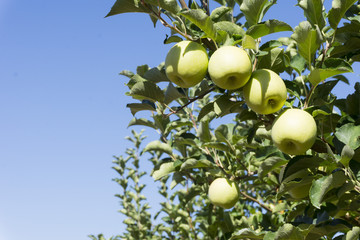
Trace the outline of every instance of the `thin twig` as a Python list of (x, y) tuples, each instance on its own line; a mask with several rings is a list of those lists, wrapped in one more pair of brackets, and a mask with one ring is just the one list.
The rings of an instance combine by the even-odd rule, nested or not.
[(267, 206), (262, 203), (256, 199), (250, 196), (244, 192), (240, 192), (242, 191), (239, 192), (246, 198), (252, 201), (257, 203), (258, 204), (263, 208), (270, 212), (272, 212), (272, 209), (271, 209)]
[(216, 87), (212, 87), (200, 95), (194, 98), (189, 99), (189, 102), (185, 104), (179, 108), (175, 111), (171, 112), (165, 116), (168, 118), (170, 115), (175, 114), (182, 110), (189, 105), (199, 99), (201, 99), (207, 95), (208, 93), (212, 92), (215, 88)]

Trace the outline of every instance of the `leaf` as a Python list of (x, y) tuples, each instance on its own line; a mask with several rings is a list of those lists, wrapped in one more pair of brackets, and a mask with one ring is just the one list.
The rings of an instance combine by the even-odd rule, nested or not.
[(260, 178), (264, 178), (266, 174), (284, 165), (288, 162), (287, 160), (276, 156), (272, 156), (274, 157), (270, 157), (264, 160), (259, 167), (258, 173)]
[(332, 8), (329, 10), (328, 17), (329, 22), (330, 26), (334, 29), (336, 29), (338, 25), (348, 9), (356, 2), (358, 1), (356, 0), (333, 0), (332, 4)]
[(308, 21), (303, 21), (296, 27), (295, 28), (294, 32), (291, 37), (292, 38), (297, 42), (298, 50), (301, 56), (304, 57), (308, 64), (311, 65), (311, 63), (314, 57), (316, 52), (320, 45), (323, 40), (319, 29), (318, 28), (314, 29)]
[(123, 13), (136, 12), (142, 12), (147, 13), (152, 12), (147, 8), (145, 7), (141, 4), (138, 3), (141, 1), (137, 0), (117, 0), (113, 6), (112, 7), (110, 11), (105, 17), (113, 16), (114, 15)]
[(246, 20), (249, 25), (250, 26), (254, 25), (262, 21), (262, 19), (267, 11), (272, 5), (276, 3), (276, 0), (269, 0), (271, 1), (265, 0), (243, 0), (242, 5), (241, 3), (240, 9), (245, 16)]
[(150, 127), (154, 129), (156, 129), (156, 127), (154, 123), (144, 118), (139, 118), (141, 119), (135, 118), (134, 118), (129, 122), (128, 127), (132, 126), (139, 125)]
[(347, 145), (345, 145), (342, 150), (341, 155), (341, 157), (340, 162), (346, 167), (350, 166), (349, 165), (349, 162), (353, 157), (355, 155), (355, 151)]
[(349, 123), (342, 126), (336, 130), (335, 135), (340, 141), (347, 145), (354, 150), (360, 147), (360, 126), (356, 126), (352, 123)]
[(210, 141), (211, 139), (211, 135), (209, 127), (209, 121), (201, 121), (197, 130), (197, 134), (201, 141), (205, 143)]
[(299, 1), (298, 5), (304, 10), (304, 14), (308, 21), (314, 26), (314, 25), (318, 25), (321, 30), (325, 25), (325, 21), (323, 13), (323, 0), (299, 0)]
[(292, 224), (286, 223), (277, 230), (275, 236), (274, 235), (274, 240), (304, 240), (305, 238), (313, 227), (314, 227), (314, 225), (310, 226), (307, 228), (301, 229), (300, 226), (298, 227), (293, 226)]
[(205, 143), (201, 146), (203, 147), (212, 148), (222, 151), (226, 152), (230, 152), (232, 151), (230, 147), (229, 146), (219, 142), (207, 142), (209, 143)]
[(263, 239), (265, 234), (265, 232), (256, 232), (253, 230), (249, 228), (244, 228), (232, 234), (230, 240), (243, 239)]
[(360, 227), (356, 226), (355, 226), (351, 229), (353, 230), (348, 231), (346, 235), (346, 239), (344, 240), (358, 240), (360, 235)]
[(320, 158), (315, 156), (296, 156), (289, 161), (284, 171), (283, 176), (281, 179), (280, 177), (281, 181), (282, 181), (292, 175), (302, 170), (310, 168), (310, 169), (318, 167), (322, 162), (324, 160)]
[(182, 171), (187, 169), (200, 168), (212, 168), (216, 166), (211, 162), (209, 160), (203, 159), (198, 160), (193, 158), (189, 158), (191, 159), (188, 159), (181, 165), (180, 170)]
[(353, 72), (351, 65), (349, 63), (342, 59), (334, 58), (327, 58), (323, 63), (322, 68), (316, 68), (312, 70), (308, 77), (309, 81), (314, 85), (316, 85), (328, 78), (336, 75), (349, 72)]
[(162, 69), (162, 65), (159, 66), (159, 67), (155, 67), (150, 69), (144, 73), (143, 78), (145, 78), (145, 79), (155, 83), (162, 82), (169, 82), (169, 80), (166, 76), (165, 72), (160, 70)]
[(244, 103), (240, 101), (235, 101), (229, 98), (232, 98), (232, 96), (227, 95), (223, 95), (214, 101), (213, 107), (214, 111), (217, 115), (218, 116), (224, 116), (228, 114), (233, 113), (236, 108), (236, 106), (240, 106)]
[(177, 88), (170, 82), (167, 88), (166, 89), (164, 99), (164, 103), (167, 104), (168, 104), (177, 99), (185, 97), (185, 96), (182, 91), (182, 90)]
[(149, 81), (141, 81), (143, 82), (138, 82), (133, 85), (130, 91), (129, 95), (136, 99), (142, 100), (145, 99), (152, 101), (156, 101), (163, 102), (164, 98), (164, 94), (162, 90), (154, 83)]
[(296, 55), (295, 56), (291, 58), (290, 65), (296, 72), (297, 70), (297, 72), (300, 76), (301, 74), (305, 69), (306, 61), (301, 55), (298, 54)]
[(346, 177), (344, 172), (340, 170), (333, 173), (331, 175), (325, 176), (321, 178), (314, 181), (310, 189), (310, 195), (309, 195), (312, 205), (320, 210), (321, 204), (326, 193), (330, 191), (331, 189), (339, 187), (343, 185), (348, 178)]
[(258, 69), (269, 69), (277, 73), (280, 73), (285, 71), (286, 66), (286, 62), (284, 53), (284, 49), (280, 48), (273, 48), (275, 49), (271, 49), (267, 55), (260, 57), (262, 58), (259, 57)]
[(233, 132), (235, 126), (233, 125), (235, 124), (221, 124), (215, 131), (215, 137), (216, 137), (218, 141), (228, 143), (232, 140)]
[(193, 23), (203, 31), (205, 32), (207, 36), (214, 40), (216, 40), (216, 30), (214, 26), (214, 24), (208, 15), (201, 9), (183, 9), (179, 14), (187, 19)]
[(144, 153), (145, 152), (154, 151), (158, 151), (172, 155), (172, 147), (169, 145), (165, 143), (161, 142), (158, 140), (154, 141), (153, 141), (147, 144), (145, 148), (144, 148), (142, 152)]
[(166, 163), (162, 163), (158, 168), (153, 171), (152, 176), (156, 182), (157, 179), (158, 180), (163, 177), (166, 176), (171, 173), (175, 171), (175, 169), (174, 162), (164, 162)]
[(232, 22), (226, 21), (222, 21), (214, 23), (214, 26), (217, 32), (222, 31), (226, 32), (227, 33), (231, 36), (236, 35), (243, 37), (245, 34), (245, 30), (240, 26)]
[(212, 11), (210, 15), (210, 19), (214, 22), (218, 22), (225, 14), (229, 13), (232, 9), (229, 7), (223, 6), (219, 6), (221, 7), (216, 8)]
[(249, 36), (250, 35), (245, 35), (242, 40), (242, 47), (245, 49), (252, 49), (257, 50), (257, 45), (253, 37)]
[(149, 3), (154, 6), (157, 6), (170, 12), (174, 14), (177, 14), (181, 9), (182, 8), (178, 5), (176, 0), (145, 0), (146, 3)]
[(252, 36), (254, 39), (262, 37), (270, 34), (273, 33), (284, 31), (293, 31), (292, 27), (286, 23), (278, 20), (271, 19), (261, 23), (251, 26), (246, 32), (246, 34)]
[(156, 110), (154, 104), (151, 104), (145, 101), (141, 102), (143, 103), (131, 103), (126, 105), (126, 107), (130, 108), (132, 115), (135, 115), (137, 112), (145, 110), (155, 111)]

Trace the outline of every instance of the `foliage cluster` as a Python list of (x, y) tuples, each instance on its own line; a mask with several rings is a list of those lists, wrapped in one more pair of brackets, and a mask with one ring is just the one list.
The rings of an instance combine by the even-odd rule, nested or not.
[[(359, 239), (360, 229), (360, 83), (355, 83), (355, 91), (342, 100), (333, 94), (334, 87), (340, 82), (349, 83), (344, 73), (353, 72), (352, 65), (360, 60), (360, 0), (333, 0), (330, 11), (325, 10), (322, 0), (298, 0), (297, 7), (301, 7), (307, 20), (299, 23), (294, 29), (286, 23), (275, 19), (263, 20), (266, 13), (277, 0), (215, 0), (214, 4), (220, 6), (210, 10), (208, 0), (198, 2), (191, 0), (186, 4), (183, 0), (130, 0), (117, 0), (107, 16), (130, 12), (147, 13), (154, 25), (158, 22), (171, 30), (164, 43), (169, 44), (186, 39), (200, 43), (206, 48), (210, 56), (218, 48), (225, 45), (237, 45), (247, 50), (255, 69), (270, 69), (283, 76), (289, 94), (284, 108), (301, 108), (310, 113), (316, 121), (318, 130), (316, 142), (305, 155), (291, 156), (280, 152), (273, 144), (269, 135), (272, 124), (278, 114), (261, 115), (254, 112), (244, 104), (242, 89), (227, 91), (214, 86), (209, 76), (196, 86), (186, 89), (174, 86), (165, 75), (163, 62), (153, 69), (145, 65), (138, 66), (136, 73), (127, 70), (120, 73), (128, 78), (128, 95), (136, 101), (127, 105), (134, 117), (128, 126), (145, 126), (156, 131), (160, 137), (143, 147), (144, 134), (133, 131), (133, 136), (128, 138), (135, 146), (126, 151), (125, 156), (116, 157), (114, 169), (120, 174), (116, 180), (124, 191), (118, 195), (122, 207), (120, 211), (128, 218), (124, 221), (126, 232), (110, 239), (290, 239), (294, 240), (313, 239)], [(217, 177), (226, 177), (238, 182), (241, 197), (236, 205), (229, 211), (213, 206), (207, 197), (208, 185)], [(150, 207), (143, 193), (146, 186), (141, 179), (150, 173), (154, 180), (162, 183), (158, 191), (164, 197), (159, 214), (151, 215)], [(139, 164), (147, 159), (153, 164), (152, 173), (142, 172)], [(288, 37), (273, 39), (267, 35), (281, 32), (290, 33)], [(101, 234), (90, 238), (102, 240), (106, 239)], [(260, 42), (263, 37), (272, 39), (265, 42)]]

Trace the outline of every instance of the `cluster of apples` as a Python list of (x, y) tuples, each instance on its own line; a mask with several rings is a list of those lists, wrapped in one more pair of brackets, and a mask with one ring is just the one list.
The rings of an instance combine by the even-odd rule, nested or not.
[[(252, 72), (252, 63), (250, 58), (246, 51), (241, 48), (234, 46), (224, 46), (219, 48), (213, 53), (209, 59), (207, 51), (201, 44), (190, 41), (181, 41), (173, 46), (169, 51), (165, 60), (165, 71), (169, 80), (181, 87), (186, 88), (194, 86), (203, 80), (207, 72), (215, 85), (223, 89), (232, 90), (242, 88), (244, 99), (247, 105), (255, 112), (259, 114), (272, 114), (282, 109), (287, 98), (287, 91), (285, 83), (278, 74), (268, 69), (259, 69)], [(297, 155), (304, 154), (315, 142), (317, 130), (316, 122), (310, 114), (303, 110), (297, 109), (287, 109), (280, 114), (274, 121), (271, 131), (271, 136), (274, 144), (283, 152), (290, 155)], [(232, 208), (237, 201), (239, 196), (239, 190), (235, 183), (225, 178), (218, 178), (212, 182), (209, 188), (209, 198), (213, 204), (225, 208)]]

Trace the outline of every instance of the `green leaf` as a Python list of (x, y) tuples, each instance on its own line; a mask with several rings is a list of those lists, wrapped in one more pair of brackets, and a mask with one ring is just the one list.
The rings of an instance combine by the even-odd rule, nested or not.
[(182, 171), (187, 169), (200, 168), (212, 168), (216, 166), (211, 162), (205, 159), (201, 159), (199, 160), (192, 158), (188, 159), (181, 165), (180, 171), (181, 170)]
[(291, 58), (290, 62), (290, 66), (296, 71), (297, 71), (297, 72), (300, 76), (301, 74), (305, 69), (306, 61), (301, 55), (298, 54), (296, 55), (295, 56)]
[(232, 234), (230, 240), (243, 239), (252, 239), (250, 240), (259, 239), (263, 239), (265, 234), (265, 232), (256, 232), (253, 230), (249, 228), (244, 228)]
[(267, 35), (273, 33), (284, 31), (293, 31), (292, 27), (286, 23), (281, 21), (272, 19), (273, 20), (268, 20), (262, 23), (256, 24), (250, 27), (246, 32), (246, 34), (251, 36), (256, 39)]
[(168, 104), (177, 99), (187, 97), (183, 94), (182, 90), (177, 88), (170, 82), (167, 88), (166, 89), (164, 99), (164, 103), (167, 104)]
[(338, 25), (348, 9), (356, 2), (358, 1), (356, 0), (333, 0), (332, 5), (332, 7), (329, 11), (328, 18), (330, 26), (334, 29), (336, 29)]
[(133, 116), (134, 115), (137, 113), (137, 112), (145, 110), (155, 111), (156, 110), (153, 104), (148, 103), (148, 102), (145, 101), (141, 103), (131, 103), (126, 105), (126, 107), (130, 108), (130, 110)]
[(313, 183), (310, 190), (310, 195), (309, 195), (312, 205), (320, 210), (321, 204), (326, 193), (330, 191), (331, 189), (340, 187), (341, 186), (349, 179), (346, 177), (344, 172), (340, 170), (335, 172), (330, 175), (322, 177), (323, 178), (318, 179), (314, 182)]
[(223, 124), (218, 127), (215, 131), (215, 137), (216, 137), (218, 141), (228, 143), (232, 140), (233, 132), (235, 125), (231, 123), (232, 124)]
[(112, 7), (110, 11), (106, 16), (107, 17), (112, 16), (117, 14), (133, 12), (141, 12), (150, 13), (151, 11), (147, 8), (142, 5), (139, 0), (117, 0), (113, 6)]
[(335, 135), (340, 141), (347, 145), (354, 150), (360, 147), (360, 124), (359, 126), (355, 126), (353, 123), (349, 123), (342, 126), (336, 130)]
[(221, 7), (216, 8), (212, 11), (210, 15), (210, 19), (214, 22), (218, 22), (225, 14), (229, 13), (232, 9), (229, 7), (223, 6), (219, 6)]
[(272, 156), (274, 157), (270, 157), (264, 160), (259, 167), (258, 173), (260, 178), (264, 178), (266, 174), (284, 165), (288, 162), (287, 160), (276, 156)]
[(311, 65), (312, 62), (314, 58), (316, 52), (323, 40), (322, 36), (319, 29), (318, 28), (314, 29), (308, 21), (303, 21), (295, 28), (294, 32), (291, 37), (297, 42), (298, 50), (301, 56), (304, 57), (308, 64)]
[(340, 162), (346, 167), (350, 166), (349, 165), (349, 162), (353, 157), (355, 155), (355, 151), (347, 145), (345, 145), (342, 150), (341, 155), (341, 157)]
[(150, 127), (154, 129), (156, 129), (156, 127), (154, 123), (144, 118), (139, 118), (141, 119), (135, 118), (134, 118), (129, 122), (128, 127), (132, 126), (139, 125)]
[(316, 68), (312, 70), (308, 77), (309, 81), (314, 85), (316, 85), (328, 78), (336, 75), (349, 72), (353, 72), (351, 65), (349, 63), (342, 59), (334, 58), (328, 58), (323, 62), (322, 67), (323, 68)]
[(156, 180), (158, 180), (163, 177), (166, 176), (171, 173), (175, 171), (176, 168), (175, 167), (174, 162), (164, 162), (157, 168), (153, 171), (152, 176), (156, 182)]
[(296, 156), (289, 161), (284, 171), (283, 176), (280, 181), (284, 181), (284, 179), (302, 170), (307, 169), (312, 169), (317, 167), (322, 163), (323, 159), (320, 158), (315, 156)]
[(155, 83), (148, 81), (141, 81), (143, 82), (138, 82), (133, 85), (130, 91), (129, 95), (136, 99), (142, 100), (146, 99), (152, 101), (156, 101), (163, 102), (164, 98), (164, 93)]
[(273, 48), (275, 49), (271, 49), (267, 55), (261, 57), (261, 59), (259, 56), (258, 68), (261, 69), (269, 69), (277, 73), (280, 73), (285, 71), (286, 65), (286, 57), (284, 54), (284, 49), (280, 48)]
[(214, 23), (214, 26), (217, 32), (222, 31), (226, 32), (227, 33), (231, 36), (236, 35), (243, 37), (245, 34), (245, 30), (240, 26), (232, 22), (226, 21), (222, 21)]
[(274, 4), (276, 3), (276, 0), (269, 0), (271, 1), (265, 0), (243, 0), (242, 5), (241, 3), (240, 9), (245, 16), (246, 20), (249, 25), (250, 26), (254, 25), (262, 21), (263, 18), (268, 9)]
[(145, 78), (145, 79), (155, 83), (162, 82), (169, 82), (169, 80), (166, 75), (164, 70), (162, 70), (163, 65), (162, 63), (159, 67), (155, 67), (150, 69), (144, 73), (143, 78)]
[(314, 25), (318, 25), (321, 30), (325, 25), (325, 21), (323, 13), (323, 0), (299, 0), (299, 1), (298, 5), (304, 10), (304, 14), (308, 21), (314, 26)]
[(205, 32), (207, 36), (214, 40), (216, 40), (216, 30), (214, 24), (208, 15), (201, 9), (184, 9), (178, 13), (193, 23), (203, 31)]
[(231, 152), (231, 148), (229, 146), (219, 142), (207, 142), (202, 145), (202, 147), (212, 148), (222, 151), (227, 152)]
[(314, 226), (315, 225), (310, 226), (307, 228), (304, 226), (302, 230), (301, 225), (298, 227), (293, 226), (292, 224), (286, 223), (277, 230), (275, 236), (274, 235), (274, 240), (304, 240), (308, 234)]
[(203, 141), (205, 143), (210, 141), (211, 139), (211, 135), (209, 127), (209, 121), (201, 121), (197, 130), (197, 134), (201, 141)]
[(161, 142), (158, 140), (154, 141), (153, 141), (147, 144), (145, 148), (143, 149), (143, 153), (145, 152), (154, 151), (158, 151), (172, 155), (172, 147), (169, 145), (165, 143)]
[(245, 49), (252, 49), (257, 50), (257, 45), (254, 38), (249, 35), (245, 35), (242, 40), (242, 47)]
[(234, 99), (230, 99), (233, 97), (228, 95), (223, 95), (214, 101), (214, 103), (213, 107), (215, 114), (216, 112), (217, 116), (224, 116), (228, 114), (236, 112), (235, 111), (237, 106), (240, 106), (244, 103), (239, 101), (234, 101)]
[(351, 229), (353, 230), (348, 231), (346, 235), (346, 239), (344, 240), (358, 240), (360, 235), (360, 227), (356, 226), (355, 226)]
[(176, 0), (145, 0), (145, 2), (150, 4), (154, 6), (157, 6), (170, 12), (174, 14), (177, 14), (181, 9), (182, 8), (178, 5)]

